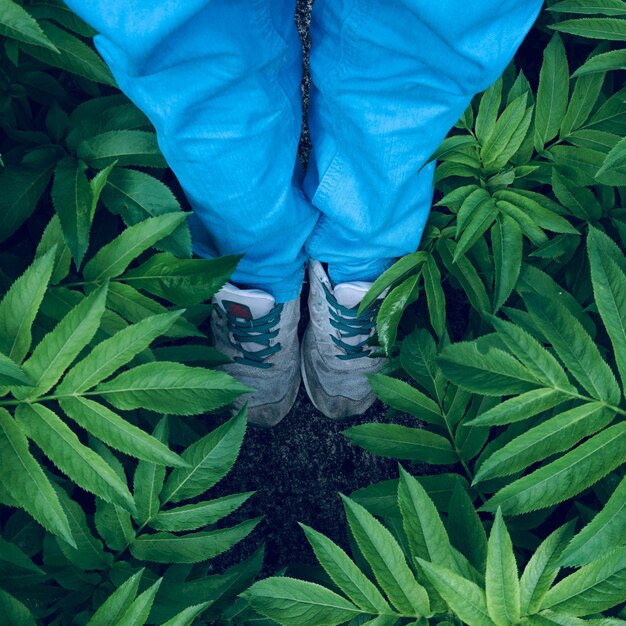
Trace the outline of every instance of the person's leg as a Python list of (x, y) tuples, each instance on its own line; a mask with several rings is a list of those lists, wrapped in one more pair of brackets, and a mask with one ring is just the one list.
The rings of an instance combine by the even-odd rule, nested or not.
[(292, 182), (301, 123), (300, 83), (301, 71), (301, 47), (293, 20), (295, 0), (249, 0), (243, 3), (226, 0), (135, 0), (106, 2), (102, 0), (67, 0), (67, 4), (99, 32), (94, 43), (109, 65), (121, 89), (147, 114), (155, 127), (162, 152), (180, 182), (195, 211), (190, 219), (194, 251), (200, 256), (246, 253), (231, 280), (240, 285), (259, 288), (270, 292), (279, 303), (295, 299), (301, 288), (304, 259), (303, 246), (319, 215)]
[[(366, 376), (380, 368), (381, 359), (370, 359), (366, 341), (373, 332), (372, 311), (356, 317), (357, 306), (372, 281), (399, 257), (417, 249), (430, 210), (434, 163), (423, 166), (475, 95), (500, 75), (536, 18), (541, 0), (396, 0), (317, 0), (313, 11), (311, 65), (312, 86), (309, 120), (313, 148), (303, 188), (322, 215), (306, 245), (311, 260), (309, 308), (312, 317), (302, 345), (302, 374), (308, 392), (315, 405), (329, 417), (339, 418), (364, 411), (375, 400)], [(328, 276), (321, 262), (328, 263)]]
[(330, 277), (336, 282), (373, 279), (395, 259), (416, 249), (431, 207), (433, 163), (420, 170), (478, 91), (482, 91), (500, 75), (534, 22), (542, 0), (442, 0), (434, 3), (421, 0), (317, 0), (313, 10), (311, 66), (312, 88), (309, 118), (313, 148), (304, 189), (322, 215), (307, 244), (309, 256), (329, 264)]

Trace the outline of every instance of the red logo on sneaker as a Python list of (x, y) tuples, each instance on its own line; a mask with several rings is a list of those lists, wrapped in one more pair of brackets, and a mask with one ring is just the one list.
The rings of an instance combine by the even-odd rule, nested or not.
[(248, 307), (239, 303), (231, 302), (225, 302), (228, 306), (227, 310), (228, 314), (235, 317), (244, 319), (249, 320), (253, 319), (252, 313)]

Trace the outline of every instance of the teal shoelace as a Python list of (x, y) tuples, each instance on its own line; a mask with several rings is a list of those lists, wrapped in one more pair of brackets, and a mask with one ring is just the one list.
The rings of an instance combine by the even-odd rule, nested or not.
[[(341, 338), (331, 335), (331, 339), (345, 354), (336, 355), (339, 360), (350, 360), (369, 356), (371, 351), (367, 346), (368, 341), (373, 327), (378, 306), (374, 304), (362, 316), (357, 316), (358, 307), (350, 308), (340, 305), (325, 284), (323, 285), (331, 316), (330, 324), (339, 331)], [(362, 335), (366, 335), (365, 339), (356, 344), (345, 343), (344, 339), (354, 338)]]
[[(275, 338), (279, 332), (275, 327), (280, 321), (280, 316), (283, 309), (283, 304), (278, 304), (265, 316), (252, 320), (245, 320), (226, 313), (227, 326), (233, 337), (234, 342), (241, 355), (234, 358), (235, 362), (259, 368), (269, 368), (274, 365), (265, 360), (281, 350), (281, 344), (270, 345), (270, 340)], [(258, 350), (246, 350), (241, 343), (254, 343), (263, 347)]]

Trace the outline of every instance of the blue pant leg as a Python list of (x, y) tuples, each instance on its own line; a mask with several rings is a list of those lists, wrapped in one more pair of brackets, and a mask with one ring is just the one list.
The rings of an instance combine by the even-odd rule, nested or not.
[(303, 245), (320, 216), (293, 182), (301, 120), (300, 87), (301, 67), (301, 47), (293, 20), (295, 0), (160, 0), (70, 0), (66, 3), (100, 32), (94, 42), (111, 69), (121, 89), (147, 114), (157, 130), (159, 145), (194, 209), (190, 222), (195, 253), (207, 257), (233, 253), (245, 253), (233, 277), (233, 282), (270, 291), (280, 303), (295, 298), (301, 288), (304, 258)]
[(541, 6), (541, 0), (406, 0), (390, 2), (383, 0), (317, 0), (313, 10), (311, 68), (313, 82), (309, 118), (313, 148), (304, 188), (314, 205), (323, 213), (306, 246), (310, 256), (328, 263), (331, 276), (336, 282), (373, 279), (397, 257), (416, 250), (431, 207), (433, 163), (419, 170), (462, 114), (474, 94), (483, 90), (501, 74), (533, 23)]

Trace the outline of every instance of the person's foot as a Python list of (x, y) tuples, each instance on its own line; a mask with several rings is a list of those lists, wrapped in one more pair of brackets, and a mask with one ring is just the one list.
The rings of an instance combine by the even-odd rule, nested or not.
[(244, 384), (255, 389), (255, 393), (246, 394), (237, 400), (236, 405), (241, 406), (248, 401), (248, 423), (268, 427), (275, 425), (285, 417), (294, 404), (300, 382), (300, 371), (299, 367), (300, 351), (297, 330), (300, 313), (300, 298), (283, 304), (277, 304), (271, 295), (259, 289), (241, 289), (228, 283), (213, 297), (214, 309), (210, 318), (216, 348), (235, 362), (218, 367)]
[(366, 344), (374, 332), (376, 306), (371, 307), (360, 316), (356, 316), (359, 304), (371, 286), (370, 282), (357, 281), (338, 284), (334, 288), (320, 261), (311, 260), (309, 264), (309, 280), (310, 284), (309, 301), (310, 322), (305, 332), (301, 350), (301, 367), (303, 380), (310, 399), (316, 408), (329, 418), (340, 419), (363, 413), (376, 400), (365, 375), (378, 371), (385, 359), (369, 357), (371, 347)]

